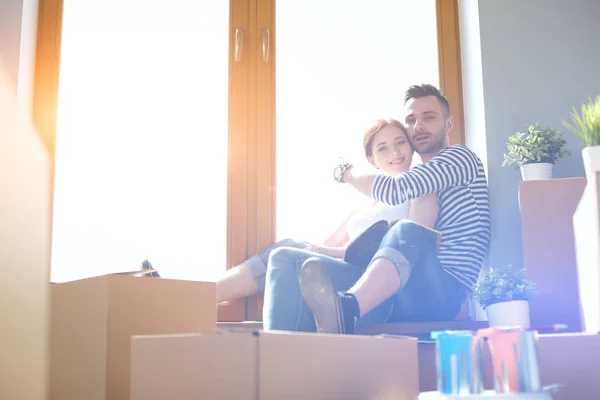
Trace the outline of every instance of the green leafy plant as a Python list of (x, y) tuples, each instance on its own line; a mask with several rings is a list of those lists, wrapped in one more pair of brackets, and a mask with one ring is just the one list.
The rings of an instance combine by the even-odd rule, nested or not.
[(518, 132), (511, 136), (507, 145), (508, 153), (504, 153), (504, 161), (502, 166), (514, 165), (517, 168), (524, 164), (537, 163), (550, 163), (554, 164), (562, 157), (570, 156), (571, 154), (565, 147), (566, 141), (560, 132), (550, 127), (542, 126), (538, 123), (535, 125), (529, 125), (526, 132)]
[(581, 114), (578, 113), (574, 106), (570, 115), (573, 123), (572, 124), (564, 120), (562, 121), (564, 126), (579, 137), (583, 142), (584, 146), (588, 147), (600, 145), (600, 94), (595, 100), (589, 99), (589, 103), (581, 105)]
[(524, 268), (517, 268), (510, 265), (505, 268), (494, 268), (490, 269), (489, 274), (479, 283), (475, 285), (473, 292), (473, 298), (484, 308), (496, 303), (505, 302), (516, 300), (529, 300), (538, 293), (538, 285), (526, 279)]

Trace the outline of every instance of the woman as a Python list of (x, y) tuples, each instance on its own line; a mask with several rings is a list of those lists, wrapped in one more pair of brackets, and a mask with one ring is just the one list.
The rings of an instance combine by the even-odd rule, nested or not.
[[(427, 227), (433, 227), (437, 218), (437, 195), (434, 193), (414, 200), (409, 204), (390, 206), (377, 202), (367, 209), (351, 214), (330, 237), (320, 246), (290, 239), (286, 239), (273, 244), (268, 249), (227, 271), (225, 275), (217, 281), (217, 302), (236, 299), (256, 294), (265, 290), (265, 281), (270, 257), (275, 250), (292, 248), (340, 259), (344, 258), (348, 244), (374, 223), (381, 220), (392, 221), (407, 218)], [(366, 157), (370, 164), (384, 173), (395, 176), (407, 171), (412, 163), (413, 149), (408, 141), (404, 127), (398, 120), (378, 120), (374, 126), (364, 133), (363, 144)]]

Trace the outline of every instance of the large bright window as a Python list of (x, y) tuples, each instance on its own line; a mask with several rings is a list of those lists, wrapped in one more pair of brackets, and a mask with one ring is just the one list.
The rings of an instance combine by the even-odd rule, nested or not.
[[(168, 2), (133, 0), (40, 0), (35, 79), (34, 117), (54, 162), (53, 221), (51, 280), (59, 282), (138, 268), (146, 258), (167, 278), (214, 281), (225, 271), (285, 236), (319, 243), (351, 212), (372, 202), (332, 179), (333, 169), (342, 156), (367, 169), (361, 144), (363, 132), (378, 118), (401, 118), (402, 94), (408, 85), (425, 82), (438, 84), (449, 98), (457, 126), (450, 138), (451, 144), (463, 141), (457, 0), (374, 0), (367, 2), (331, 0), (293, 2), (280, 0), (175, 0)], [(220, 320), (261, 319), (260, 296), (231, 302), (219, 309)]]
[(132, 0), (64, 0), (64, 8), (60, 68), (58, 122), (56, 143), (52, 265), (52, 281), (63, 281), (138, 268), (142, 260), (147, 259), (167, 278), (213, 280), (226, 269), (227, 210), (229, 6), (227, 1), (174, 0), (167, 2)]
[(333, 170), (340, 156), (352, 160), (363, 168), (368, 168), (362, 148), (362, 134), (379, 118), (402, 118), (403, 92), (409, 85), (423, 83), (439, 84), (436, 0), (372, 0), (367, 3), (338, 0), (307, 0), (300, 2), (279, 2), (277, 9), (277, 109), (276, 121), (277, 143), (277, 236), (319, 242), (331, 233), (349, 213), (372, 202), (333, 180)]

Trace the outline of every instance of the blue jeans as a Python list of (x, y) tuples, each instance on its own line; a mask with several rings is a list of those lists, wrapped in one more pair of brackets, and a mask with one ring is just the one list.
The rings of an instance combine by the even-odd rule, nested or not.
[(284, 239), (275, 243), (257, 255), (250, 257), (245, 263), (249, 268), (256, 282), (259, 292), (263, 293), (265, 290), (265, 281), (271, 253), (275, 250), (282, 248), (289, 248), (304, 249), (307, 247), (307, 243), (290, 239)]
[[(316, 325), (313, 316), (301, 293), (299, 283), (299, 273), (302, 265), (310, 257), (318, 257), (325, 262), (337, 291), (345, 291), (351, 288), (358, 280), (364, 272), (364, 268), (359, 267), (331, 257), (295, 248), (281, 247), (271, 253), (266, 278), (266, 286), (263, 310), (263, 330), (276, 330), (316, 332)], [(358, 328), (387, 321), (392, 311), (392, 301), (389, 300), (381, 304), (358, 321)]]
[[(360, 319), (357, 324), (357, 329), (390, 321), (413, 320), (446, 320), (455, 318), (460, 310), (464, 296), (464, 289), (461, 284), (443, 270), (435, 252), (435, 239), (429, 232), (413, 222), (403, 220), (395, 224), (387, 233), (373, 259), (383, 258), (392, 262), (396, 267), (402, 280), (402, 288), (396, 293)], [(309, 252), (304, 249), (284, 246), (271, 250), (266, 271), (266, 283), (263, 313), (263, 326), (265, 330), (279, 330), (315, 332), (316, 328), (313, 316), (303, 298), (299, 284), (299, 270), (308, 257), (316, 256), (325, 262), (337, 291), (345, 291), (351, 288), (358, 280), (364, 272), (363, 268), (320, 254)]]

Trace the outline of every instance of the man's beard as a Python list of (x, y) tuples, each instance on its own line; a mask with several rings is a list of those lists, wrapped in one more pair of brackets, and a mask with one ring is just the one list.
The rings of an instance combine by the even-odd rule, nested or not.
[(413, 147), (417, 153), (422, 154), (427, 154), (436, 153), (440, 151), (441, 149), (445, 147), (446, 135), (444, 134), (439, 135), (434, 141), (433, 139), (434, 135), (427, 133), (430, 137), (430, 141), (422, 145), (420, 145), (413, 141)]

